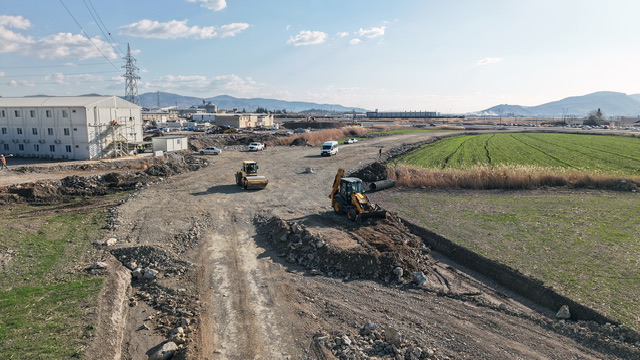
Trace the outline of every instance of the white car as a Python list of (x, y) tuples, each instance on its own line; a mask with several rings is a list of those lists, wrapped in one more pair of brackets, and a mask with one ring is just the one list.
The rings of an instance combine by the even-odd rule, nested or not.
[(343, 142), (346, 144), (352, 144), (357, 142), (359, 141), (355, 138), (351, 138), (346, 140)]
[(249, 144), (248, 149), (250, 151), (260, 151), (264, 150), (264, 145), (261, 143), (257, 142), (253, 142)]
[(217, 155), (221, 153), (223, 151), (219, 148), (215, 147), (209, 147), (201, 149), (197, 152), (202, 155), (209, 154)]

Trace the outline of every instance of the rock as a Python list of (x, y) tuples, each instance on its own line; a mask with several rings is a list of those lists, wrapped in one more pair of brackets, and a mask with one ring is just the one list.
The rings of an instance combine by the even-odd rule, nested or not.
[(388, 328), (386, 329), (385, 330), (385, 340), (393, 345), (397, 346), (395, 347), (400, 347), (402, 343), (402, 336), (398, 331), (393, 328)]
[(556, 318), (561, 319), (568, 319), (572, 316), (571, 315), (568, 305), (562, 305), (556, 315)]
[(133, 271), (134, 270), (138, 268), (138, 264), (136, 262), (132, 261), (130, 262), (128, 262), (126, 266), (128, 269)]
[(107, 246), (113, 246), (117, 244), (118, 242), (119, 241), (115, 238), (110, 238), (106, 240), (105, 240), (104, 244)]
[(166, 360), (171, 359), (177, 350), (178, 350), (178, 346), (173, 342), (169, 341), (169, 342), (164, 343), (161, 348), (149, 356), (149, 360)]
[(346, 346), (350, 346), (352, 343), (351, 339), (347, 336), (345, 335), (341, 337), (342, 343), (342, 344)]
[(404, 270), (400, 267), (395, 267), (393, 271), (393, 272), (397, 277), (398, 279), (402, 278)]
[(423, 286), (427, 281), (427, 279), (424, 273), (420, 271), (421, 272), (416, 272), (412, 275), (414, 275), (414, 280), (417, 284), (419, 286)]
[(108, 268), (108, 264), (105, 262), (96, 262), (91, 265), (91, 269), (106, 269)]
[(377, 327), (376, 323), (372, 322), (367, 322), (363, 327), (361, 330), (361, 334), (364, 335), (368, 335), (372, 333)]
[(136, 268), (136, 269), (132, 271), (132, 277), (136, 279), (142, 279), (143, 277), (142, 269), (140, 268)]
[(159, 272), (155, 270), (151, 269), (146, 269), (144, 272), (144, 278), (149, 279), (155, 279)]

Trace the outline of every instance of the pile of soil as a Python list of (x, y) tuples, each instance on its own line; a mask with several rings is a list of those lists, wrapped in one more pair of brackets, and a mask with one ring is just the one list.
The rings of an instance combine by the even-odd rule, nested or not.
[(58, 166), (49, 166), (44, 169), (34, 166), (23, 166), (13, 171), (28, 172), (56, 171), (61, 172), (83, 169), (90, 167), (92, 171), (102, 167), (115, 170), (102, 175), (84, 176), (73, 175), (57, 180), (34, 182), (0, 187), (0, 204), (22, 203), (53, 204), (72, 202), (75, 197), (87, 197), (100, 196), (128, 190), (133, 190), (145, 185), (173, 175), (196, 170), (209, 164), (206, 160), (191, 155), (171, 154), (164, 158), (148, 157), (144, 159), (129, 162), (82, 165), (67, 164)]
[(429, 256), (429, 251), (420, 238), (414, 235), (398, 220), (390, 216), (388, 219), (382, 219), (369, 226), (364, 225), (349, 229), (343, 228), (331, 233), (330, 238), (325, 232), (310, 228), (299, 222), (288, 222), (276, 217), (257, 220), (258, 227), (273, 247), (287, 262), (302, 265), (316, 274), (351, 279), (371, 279), (387, 282), (411, 282), (415, 272), (427, 273), (433, 261)]

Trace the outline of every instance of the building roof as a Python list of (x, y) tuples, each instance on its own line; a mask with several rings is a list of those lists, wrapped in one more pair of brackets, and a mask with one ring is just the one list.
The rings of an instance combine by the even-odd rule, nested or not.
[(116, 96), (64, 96), (54, 97), (39, 96), (35, 97), (0, 97), (0, 107), (92, 107), (109, 108), (113, 107), (124, 108), (141, 108), (139, 106)]

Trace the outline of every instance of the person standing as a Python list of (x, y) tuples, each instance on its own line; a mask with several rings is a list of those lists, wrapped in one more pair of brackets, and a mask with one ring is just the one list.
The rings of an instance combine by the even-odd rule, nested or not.
[(6, 169), (8, 168), (6, 164), (6, 156), (5, 158), (4, 154), (0, 154), (0, 169)]

